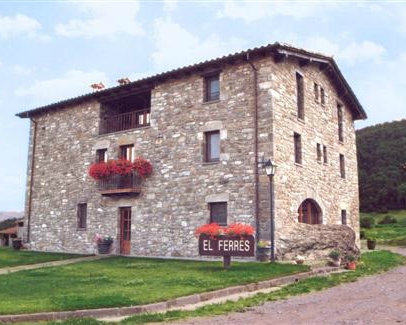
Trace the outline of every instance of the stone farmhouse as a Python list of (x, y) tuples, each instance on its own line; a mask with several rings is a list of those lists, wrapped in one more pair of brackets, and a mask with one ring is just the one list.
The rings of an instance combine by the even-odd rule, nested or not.
[[(120, 85), (19, 113), (18, 117), (31, 119), (25, 214), (25, 241), (32, 250), (89, 253), (95, 252), (94, 235), (108, 235), (114, 238), (112, 253), (145, 256), (195, 257), (199, 253), (194, 231), (199, 226), (213, 221), (223, 225), (238, 222), (250, 224), (256, 228), (256, 239), (270, 240), (271, 231), (271, 207), (274, 211), (275, 250), (277, 258), (284, 259), (299, 253), (311, 257), (338, 246), (353, 249), (359, 244), (359, 210), (357, 166), (354, 121), (366, 118), (366, 114), (334, 60), (330, 57), (279, 43), (275, 43), (166, 72), (132, 82), (122, 78)], [(140, 155), (152, 164), (153, 172), (149, 177), (141, 178), (136, 173), (96, 181), (88, 175), (89, 166), (96, 161), (124, 158), (131, 161)], [(274, 180), (274, 205), (270, 201), (269, 179), (262, 164), (269, 159), (278, 165)]]

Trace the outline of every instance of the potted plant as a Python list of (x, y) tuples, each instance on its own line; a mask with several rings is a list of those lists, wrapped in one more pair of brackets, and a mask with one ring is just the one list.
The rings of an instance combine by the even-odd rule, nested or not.
[(330, 252), (328, 256), (331, 258), (331, 262), (332, 266), (334, 266), (339, 267), (341, 263), (341, 255), (340, 251), (336, 250), (334, 250)]
[(111, 246), (113, 242), (113, 238), (110, 236), (105, 236), (103, 237), (98, 234), (96, 234), (95, 238), (95, 242), (96, 242), (99, 254), (105, 254), (109, 253)]
[(12, 245), (13, 249), (18, 250), (20, 250), (21, 249), (23, 245), (22, 243), (22, 239), (20, 238), (14, 238), (12, 241)]
[(374, 238), (368, 238), (367, 241), (367, 246), (369, 250), (374, 250), (376, 246), (376, 239)]
[(348, 255), (347, 258), (347, 269), (351, 270), (355, 270), (356, 268), (356, 257), (353, 255)]
[(258, 260), (263, 262), (271, 260), (270, 259), (270, 254), (271, 246), (271, 242), (266, 240), (259, 240), (257, 244), (257, 256)]

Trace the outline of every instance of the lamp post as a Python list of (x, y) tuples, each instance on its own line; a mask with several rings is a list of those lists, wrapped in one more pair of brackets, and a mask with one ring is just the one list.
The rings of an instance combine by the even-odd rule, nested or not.
[(276, 172), (277, 165), (270, 159), (266, 160), (268, 161), (263, 162), (263, 166), (267, 175), (269, 178), (270, 200), (270, 220), (271, 242), (271, 257), (270, 255), (271, 262), (275, 262), (275, 220), (274, 222), (275, 216), (275, 210), (274, 187), (274, 176)]

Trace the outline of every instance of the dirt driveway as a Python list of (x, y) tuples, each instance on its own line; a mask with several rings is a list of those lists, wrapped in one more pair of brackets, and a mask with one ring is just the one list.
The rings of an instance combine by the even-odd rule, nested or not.
[[(406, 324), (406, 265), (392, 270), (386, 273), (361, 279), (356, 282), (342, 285), (318, 292), (292, 298), (284, 301), (270, 302), (250, 309), (243, 313), (233, 313), (225, 316), (205, 318), (196, 318), (181, 322), (175, 322), (169, 324), (211, 324), (247, 324), (251, 325), (278, 324), (304, 324), (308, 325), (323, 324), (377, 324), (381, 325), (392, 324)], [(398, 249), (399, 253), (406, 255), (406, 249)]]

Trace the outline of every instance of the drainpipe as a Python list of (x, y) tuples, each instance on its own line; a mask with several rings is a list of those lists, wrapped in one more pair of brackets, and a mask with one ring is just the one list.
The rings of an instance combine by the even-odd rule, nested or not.
[(258, 84), (257, 68), (253, 64), (250, 59), (250, 52), (247, 52), (246, 57), (247, 61), (251, 67), (253, 72), (253, 85), (254, 107), (254, 146), (255, 168), (255, 211), (256, 233), (256, 239), (258, 242), (260, 233), (259, 230), (260, 223), (259, 222), (259, 181), (258, 158), (258, 101), (257, 82)]
[(34, 128), (33, 127), (32, 144), (32, 150), (30, 166), (30, 182), (28, 196), (27, 218), (27, 230), (26, 235), (27, 233), (26, 242), (29, 243), (30, 241), (30, 233), (31, 221), (32, 199), (32, 193), (33, 185), (34, 171), (35, 167), (34, 164), (35, 160), (36, 140), (37, 127), (37, 123), (34, 119), (30, 118), (30, 120), (33, 124)]

